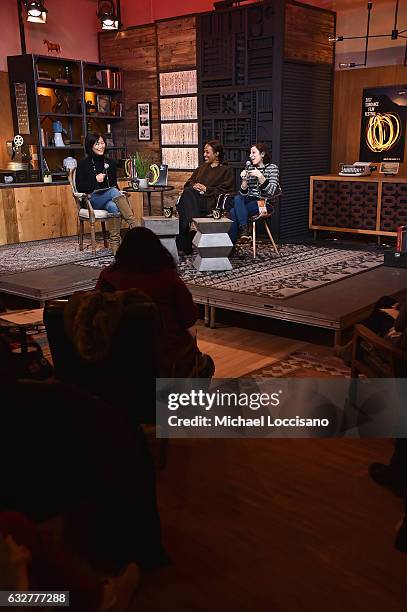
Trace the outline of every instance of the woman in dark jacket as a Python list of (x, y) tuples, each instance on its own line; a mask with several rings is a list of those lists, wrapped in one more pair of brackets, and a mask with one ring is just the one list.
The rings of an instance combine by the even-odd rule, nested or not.
[(156, 304), (159, 310), (163, 327), (163, 338), (165, 349), (162, 359), (162, 365), (168, 376), (183, 377), (199, 376), (203, 378), (213, 376), (214, 366), (212, 359), (199, 351), (195, 338), (188, 330), (197, 322), (198, 314), (189, 291), (177, 273), (173, 258), (154, 233), (143, 227), (138, 227), (127, 232), (117, 252), (115, 264), (103, 269), (99, 277), (96, 288), (105, 291), (122, 291), (130, 289), (138, 289), (150, 297)]
[(87, 156), (78, 163), (76, 174), (76, 187), (79, 192), (89, 194), (91, 203), (95, 210), (105, 210), (112, 215), (110, 226), (110, 242), (114, 255), (120, 243), (120, 234), (121, 216), (127, 222), (130, 228), (135, 227), (136, 223), (131, 207), (127, 198), (118, 188), (117, 181), (117, 162), (105, 156), (106, 144), (104, 136), (99, 133), (88, 133), (85, 142), (85, 148)]
[(221, 193), (228, 193), (234, 190), (234, 179), (233, 170), (224, 160), (223, 146), (216, 140), (211, 140), (205, 144), (204, 151), (205, 162), (195, 169), (193, 173), (184, 186), (184, 190), (177, 205), (179, 217), (179, 234), (177, 238), (177, 248), (187, 254), (192, 253), (192, 241), (193, 233), (190, 229), (191, 222), (194, 217), (206, 216), (215, 205), (218, 197)]

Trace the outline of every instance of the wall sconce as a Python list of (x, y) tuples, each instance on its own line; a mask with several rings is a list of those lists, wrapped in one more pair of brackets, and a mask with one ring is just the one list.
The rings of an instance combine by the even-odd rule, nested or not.
[(44, 0), (24, 0), (24, 5), (27, 12), (27, 21), (35, 23), (46, 23), (47, 15), (47, 10), (44, 5)]
[(367, 8), (368, 14), (367, 19), (366, 34), (363, 36), (350, 36), (352, 37), (329, 35), (328, 41), (333, 44), (346, 40), (365, 39), (365, 48), (364, 61), (363, 63), (349, 62), (339, 64), (339, 69), (359, 67), (367, 65), (368, 46), (370, 38), (389, 38), (392, 40), (396, 40), (400, 38), (406, 39), (406, 45), (404, 61), (404, 66), (407, 66), (407, 36), (405, 35), (407, 29), (402, 30), (398, 30), (397, 27), (399, 0), (396, 0), (395, 7), (394, 26), (391, 32), (387, 34), (370, 35), (370, 20), (371, 12), (373, 5), (372, 1), (367, 3)]
[(99, 0), (98, 7), (97, 15), (100, 19), (103, 30), (117, 30), (121, 26), (120, 19), (120, 0), (116, 0), (116, 8), (113, 0)]

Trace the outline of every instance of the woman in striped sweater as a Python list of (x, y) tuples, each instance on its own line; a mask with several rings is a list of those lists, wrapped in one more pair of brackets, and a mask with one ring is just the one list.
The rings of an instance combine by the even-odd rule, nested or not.
[(229, 212), (229, 217), (234, 222), (229, 233), (232, 243), (235, 243), (241, 231), (241, 240), (252, 240), (248, 229), (248, 217), (259, 213), (258, 200), (267, 200), (267, 210), (271, 211), (272, 207), (269, 201), (281, 193), (279, 182), (279, 170), (277, 166), (271, 163), (270, 155), (266, 146), (264, 143), (256, 143), (251, 147), (250, 154), (250, 162), (246, 162), (246, 167), (240, 174), (242, 180), (239, 195), (235, 196), (233, 207)]

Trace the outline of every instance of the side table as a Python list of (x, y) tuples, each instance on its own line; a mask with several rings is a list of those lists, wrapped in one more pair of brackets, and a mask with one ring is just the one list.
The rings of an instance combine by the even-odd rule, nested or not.
[(171, 254), (174, 260), (178, 265), (179, 259), (175, 238), (179, 233), (179, 219), (176, 217), (167, 218), (163, 216), (149, 216), (147, 217), (142, 217), (142, 225), (150, 230), (159, 237), (161, 243)]
[(164, 205), (163, 196), (164, 191), (170, 191), (174, 190), (174, 186), (150, 186), (152, 187), (145, 188), (133, 189), (132, 187), (128, 187), (123, 189), (126, 193), (136, 193), (147, 194), (148, 213), (150, 217), (152, 212), (151, 199), (151, 193), (161, 193), (161, 212), (163, 212)]
[(228, 219), (224, 218), (217, 220), (210, 218), (194, 218), (193, 221), (197, 229), (197, 232), (193, 240), (193, 244), (198, 249), (198, 254), (193, 263), (194, 267), (200, 271), (214, 271), (231, 270), (232, 266), (227, 256), (232, 252), (233, 245), (228, 233), (233, 222)]

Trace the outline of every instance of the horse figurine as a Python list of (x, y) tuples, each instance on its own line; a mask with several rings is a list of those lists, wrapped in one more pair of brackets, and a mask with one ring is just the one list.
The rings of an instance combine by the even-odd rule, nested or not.
[(52, 42), (46, 39), (44, 39), (43, 42), (43, 44), (47, 45), (47, 49), (48, 53), (55, 51), (57, 52), (55, 53), (61, 53), (61, 50), (60, 45), (61, 44)]

